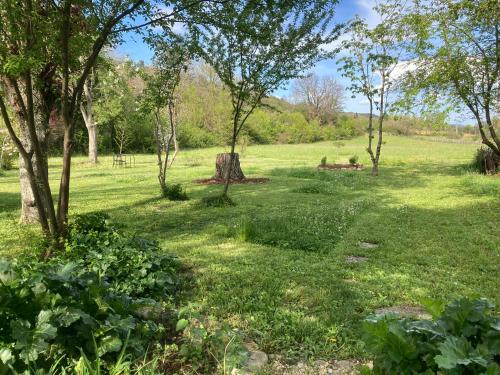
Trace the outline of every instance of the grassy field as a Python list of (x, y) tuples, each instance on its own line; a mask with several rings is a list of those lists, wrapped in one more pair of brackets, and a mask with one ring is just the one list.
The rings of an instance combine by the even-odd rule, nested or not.
[[(181, 151), (170, 178), (185, 185), (192, 200), (185, 202), (172, 202), (160, 199), (154, 155), (138, 155), (136, 168), (111, 168), (111, 157), (103, 157), (97, 167), (88, 166), (84, 157), (75, 157), (72, 177), (70, 214), (101, 210), (108, 212), (116, 224), (131, 232), (159, 240), (165, 251), (176, 253), (189, 268), (194, 276), (182, 296), (182, 303), (240, 329), (267, 353), (280, 353), (292, 358), (342, 358), (363, 357), (359, 321), (379, 307), (419, 303), (425, 296), (447, 300), (462, 296), (484, 296), (500, 304), (500, 178), (468, 173), (465, 167), (477, 146), (440, 143), (401, 137), (387, 137), (383, 148), (380, 178), (371, 177), (368, 169), (361, 172), (316, 171), (316, 167), (322, 157), (327, 156), (329, 162), (346, 162), (350, 155), (359, 154), (360, 162), (368, 164), (364, 137), (341, 143), (328, 142), (304, 145), (250, 146), (241, 153), (242, 167), (247, 176), (271, 178), (269, 184), (232, 186), (229, 192), (238, 206), (226, 208), (208, 208), (200, 206), (200, 198), (220, 191), (221, 187), (194, 185), (191, 180), (212, 176), (215, 156), (221, 149)], [(12, 256), (30, 246), (39, 236), (37, 228), (19, 227), (18, 220), (20, 203), (17, 171), (8, 171), (0, 179), (0, 255)], [(56, 188), (61, 159), (53, 157), (50, 161), (52, 183)], [(359, 241), (377, 242), (378, 249), (367, 250), (359, 248)], [(366, 262), (347, 264), (347, 256), (365, 256)]]

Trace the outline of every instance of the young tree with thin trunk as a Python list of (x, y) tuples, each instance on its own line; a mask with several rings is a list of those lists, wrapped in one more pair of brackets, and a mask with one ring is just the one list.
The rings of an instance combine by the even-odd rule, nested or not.
[[(154, 132), (159, 171), (158, 176), (161, 192), (165, 191), (167, 187), (167, 168), (172, 165), (178, 150), (176, 135), (177, 131), (177, 124), (178, 98), (177, 91), (181, 78), (182, 72), (186, 71), (191, 57), (190, 45), (185, 38), (177, 35), (171, 35), (169, 39), (154, 39), (152, 43), (155, 49), (155, 54), (153, 62), (153, 70), (150, 74), (146, 73), (145, 78), (147, 85), (142, 98), (142, 108), (149, 113), (153, 113), (155, 123)], [(174, 154), (170, 157), (172, 143), (174, 147)], [(165, 122), (164, 112), (169, 120)]]
[(201, 24), (192, 25), (191, 32), (196, 42), (195, 47), (197, 52), (206, 62), (212, 66), (229, 91), (232, 105), (232, 117), (230, 145), (231, 149), (225, 170), (225, 181), (223, 195), (227, 196), (235, 158), (235, 148), (238, 136), (250, 115), (261, 103), (262, 99), (290, 80), (295, 79), (326, 55), (321, 46), (334, 40), (338, 35), (340, 27), (331, 25), (336, 1), (326, 0), (318, 0), (259, 2), (249, 0), (235, 2), (231, 1), (211, 4), (210, 18), (200, 13), (198, 19), (206, 21)]
[[(374, 9), (380, 17), (381, 21), (375, 28), (369, 29), (365, 21), (358, 19), (352, 21), (349, 40), (343, 42), (341, 48), (347, 55), (339, 59), (340, 67), (343, 76), (349, 78), (350, 82), (349, 90), (355, 95), (360, 94), (366, 98), (369, 105), (368, 128), (368, 145), (367, 150), (372, 163), (372, 176), (379, 176), (379, 165), (383, 140), (383, 125), (390, 104), (389, 100), (391, 91), (395, 83), (394, 71), (398, 65), (402, 50), (400, 44), (403, 39), (402, 31), (395, 22), (395, 9), (399, 8), (388, 5), (378, 5)], [(374, 150), (374, 140), (376, 145)]]

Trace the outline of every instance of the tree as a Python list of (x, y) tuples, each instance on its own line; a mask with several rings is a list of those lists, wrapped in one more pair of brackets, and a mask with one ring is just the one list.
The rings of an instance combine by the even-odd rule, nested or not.
[(300, 78), (294, 81), (293, 90), (293, 96), (296, 102), (306, 104), (311, 110), (313, 118), (321, 119), (324, 124), (335, 115), (342, 110), (343, 92), (343, 87), (332, 77), (326, 76), (322, 77), (312, 74), (308, 76)]
[(136, 71), (138, 67), (128, 59), (121, 61), (115, 61), (114, 64), (108, 64), (107, 69), (99, 71), (99, 80), (93, 89), (93, 106), (92, 110), (95, 120), (95, 124), (102, 128), (108, 128), (110, 132), (110, 136), (111, 150), (122, 154), (123, 150), (132, 143), (133, 139), (134, 131), (142, 125), (137, 120), (136, 112), (138, 108), (137, 103), (137, 96), (132, 89), (132, 83), (136, 83), (138, 75)]
[[(85, 84), (103, 47), (118, 42), (122, 33), (153, 24), (171, 24), (172, 17), (185, 10), (187, 6), (169, 3), (174, 10), (166, 12), (153, 12), (151, 2), (144, 0), (96, 0), (92, 1), (70, 0), (53, 1), (31, 0), (17, 1), (5, 0), (0, 3), (0, 80), (1, 84), (0, 111), (11, 138), (17, 147), (26, 170), (41, 226), (46, 236), (55, 239), (64, 234), (68, 218), (72, 150), (75, 119)], [(57, 208), (55, 204), (48, 178), (47, 161), (44, 146), (51, 118), (57, 118), (64, 128), (63, 158)], [(11, 106), (15, 121), (19, 122), (20, 132), (15, 129), (7, 105)]]
[[(162, 192), (166, 191), (167, 185), (166, 177), (172, 141), (174, 145), (174, 154), (169, 162), (171, 167), (178, 150), (176, 135), (177, 131), (177, 103), (179, 99), (177, 91), (181, 78), (182, 72), (187, 70), (191, 54), (189, 44), (184, 37), (172, 35), (169, 41), (155, 39), (154, 43), (155, 51), (153, 70), (152, 74), (146, 74), (146, 79), (147, 85), (143, 97), (143, 107), (146, 111), (154, 113), (155, 125), (154, 130), (159, 171), (158, 178)], [(161, 113), (167, 112), (168, 120), (166, 124)]]
[(483, 144), (490, 148), (496, 155), (500, 157), (500, 139), (493, 120), (499, 109), (500, 104), (500, 3), (496, 0), (438, 0), (430, 2), (417, 0), (410, 12), (402, 15), (402, 20), (412, 27), (415, 42), (410, 47), (417, 67), (406, 75), (410, 93), (416, 96), (424, 92), (436, 92), (454, 99), (456, 105), (472, 114), (477, 124)]
[(97, 125), (94, 120), (93, 112), (94, 92), (97, 77), (96, 76), (96, 68), (93, 67), (83, 87), (83, 99), (80, 103), (80, 109), (88, 134), (88, 158), (90, 163), (97, 164), (98, 160), (97, 133)]
[[(349, 89), (354, 95), (361, 94), (368, 100), (369, 105), (368, 128), (368, 145), (367, 150), (372, 163), (372, 176), (379, 176), (379, 164), (383, 139), (383, 125), (389, 106), (389, 96), (397, 78), (393, 73), (398, 65), (402, 50), (401, 43), (403, 39), (402, 30), (395, 21), (395, 9), (401, 9), (393, 4), (377, 5), (374, 9), (381, 18), (381, 22), (373, 29), (369, 29), (365, 21), (357, 18), (351, 25), (351, 38), (343, 42), (342, 47), (348, 54), (339, 60), (342, 75), (350, 79)], [(374, 119), (375, 111), (378, 111), (377, 128), (374, 130)], [(377, 135), (376, 150), (373, 150), (374, 131)]]
[(240, 132), (252, 112), (262, 103), (262, 99), (287, 82), (300, 76), (302, 72), (308, 69), (325, 56), (322, 45), (330, 42), (338, 36), (340, 27), (331, 25), (336, 1), (322, 0), (259, 2), (247, 1), (212, 3), (208, 18), (206, 14), (198, 13), (198, 19), (206, 22), (191, 25), (191, 32), (195, 41), (196, 52), (208, 63), (212, 66), (229, 91), (232, 105), (231, 148), (226, 174), (223, 195), (227, 195), (235, 154), (235, 146)]

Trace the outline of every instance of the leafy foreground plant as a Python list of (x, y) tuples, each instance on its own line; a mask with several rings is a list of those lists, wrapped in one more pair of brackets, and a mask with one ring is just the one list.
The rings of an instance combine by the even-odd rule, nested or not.
[(453, 302), (443, 310), (442, 305), (434, 302), (430, 303), (428, 309), (433, 315), (433, 320), (422, 320), (400, 319), (394, 314), (371, 316), (365, 321), (364, 328), (366, 333), (365, 340), (367, 347), (375, 356), (373, 371), (366, 373), (383, 374), (480, 374), (494, 375), (500, 374), (500, 318), (492, 315), (494, 306), (484, 299), (472, 300), (462, 299)]
[(225, 322), (221, 324), (211, 316), (206, 317), (199, 314), (192, 310), (190, 305), (179, 310), (179, 320), (176, 326), (176, 330), (184, 332), (182, 338), (179, 342), (179, 347), (175, 344), (170, 349), (177, 353), (181, 362), (189, 364), (189, 368), (196, 374), (232, 374), (234, 369), (242, 367), (246, 361), (248, 353), (243, 344), (243, 337), (238, 331), (234, 330)]
[(128, 358), (133, 359), (144, 355), (150, 342), (166, 332), (163, 313), (170, 308), (178, 282), (176, 274), (178, 264), (172, 256), (162, 254), (157, 244), (141, 238), (125, 236), (108, 225), (106, 217), (100, 214), (93, 214), (77, 218), (71, 229), (66, 254), (59, 254), (47, 261), (39, 261), (29, 254), (12, 261), (0, 260), (0, 374), (16, 374), (33, 372), (46, 373), (56, 361), (61, 368), (71, 372), (83, 358), (89, 363), (102, 363), (103, 371), (125, 356), (124, 347)]

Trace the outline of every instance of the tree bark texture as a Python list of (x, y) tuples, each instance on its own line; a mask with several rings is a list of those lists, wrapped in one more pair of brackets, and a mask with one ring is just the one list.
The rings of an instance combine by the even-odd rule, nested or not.
[(93, 119), (93, 93), (92, 93), (94, 82), (94, 73), (92, 73), (84, 85), (83, 96), (85, 99), (85, 103), (82, 101), (80, 104), (80, 111), (84, 120), (84, 122), (88, 132), (88, 158), (89, 162), (93, 164), (97, 164), (98, 160), (97, 135), (97, 127)]
[[(21, 197), (21, 210), (20, 223), (25, 224), (35, 223), (39, 221), (39, 217), (38, 210), (31, 185), (30, 179), (26, 164), (23, 158), (19, 157), (19, 164), (20, 191)], [(42, 180), (42, 173), (48, 174), (47, 147), (47, 138), (45, 129), (42, 127), (37, 128), (37, 134), (40, 145), (42, 146), (43, 158), (42, 162), (44, 170), (40, 172), (34, 153), (32, 156), (32, 162), (33, 168), (37, 181)], [(22, 129), (21, 136), (21, 142), (29, 153), (33, 148), (30, 142), (30, 139), (25, 129)]]
[(226, 177), (227, 172), (230, 168), (229, 180), (241, 180), (246, 179), (241, 169), (238, 153), (234, 153), (233, 158), (232, 166), (230, 169), (231, 161), (231, 153), (222, 153), (217, 155), (216, 160), (216, 170), (213, 179), (224, 180)]

